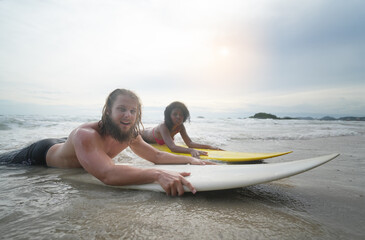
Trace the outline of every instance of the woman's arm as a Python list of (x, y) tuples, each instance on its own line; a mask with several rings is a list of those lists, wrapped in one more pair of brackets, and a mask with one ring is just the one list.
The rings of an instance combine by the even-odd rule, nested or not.
[[(207, 155), (207, 152), (201, 151), (196, 150), (192, 148), (189, 148), (177, 146), (171, 136), (170, 132), (167, 127), (163, 124), (159, 126), (159, 131), (164, 141), (167, 146), (172, 152), (181, 153), (186, 153), (190, 154), (195, 158), (199, 158), (200, 155)], [(185, 129), (184, 126), (185, 125), (181, 125), (180, 129)]]
[(184, 126), (181, 127), (180, 133), (186, 145), (190, 148), (210, 149), (215, 150), (222, 150), (222, 149), (214, 147), (209, 145), (201, 144), (193, 142), (189, 136), (188, 135), (186, 130)]

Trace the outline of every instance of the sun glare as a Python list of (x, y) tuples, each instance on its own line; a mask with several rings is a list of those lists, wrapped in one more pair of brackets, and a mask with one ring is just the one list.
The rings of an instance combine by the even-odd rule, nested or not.
[(222, 46), (224, 47), (221, 47), (219, 51), (220, 55), (224, 56), (228, 56), (230, 52), (228, 48), (226, 46)]

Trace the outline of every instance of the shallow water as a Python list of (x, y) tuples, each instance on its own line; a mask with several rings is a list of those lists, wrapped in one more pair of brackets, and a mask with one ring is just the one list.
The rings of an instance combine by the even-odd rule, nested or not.
[(266, 184), (240, 189), (225, 191), (198, 193), (197, 195), (188, 194), (179, 198), (172, 198), (160, 193), (139, 191), (131, 191), (85, 184), (78, 184), (61, 180), (63, 171), (54, 169), (46, 169), (35, 167), (16, 169), (1, 166), (1, 179), (7, 178), (7, 184), (1, 185), (1, 218), (0, 222), (3, 239), (19, 238), (46, 239), (52, 238), (113, 239), (123, 238), (174, 239), (234, 239), (251, 238), (290, 239), (294, 236), (298, 238), (332, 238), (336, 233), (323, 227), (321, 223), (312, 220), (306, 212), (309, 203), (300, 196), (290, 192), (285, 191), (281, 185), (273, 184)]
[[(188, 193), (181, 197), (169, 197), (162, 193), (119, 189), (69, 181), (63, 176), (81, 169), (71, 169), (67, 170), (38, 167), (0, 166), (0, 225), (1, 239), (365, 239), (365, 231), (363, 227), (365, 223), (364, 197), (365, 149), (364, 124), (356, 122), (340, 122), (306, 121), (297, 123), (290, 121), (259, 121), (248, 119), (228, 119), (205, 122), (200, 118), (187, 125), (188, 131), (193, 139), (211, 144), (216, 143), (225, 149), (241, 151), (280, 151), (293, 150), (293, 154), (266, 160), (265, 163), (289, 161), (337, 152), (342, 153), (339, 157), (324, 165), (305, 173), (279, 181), (238, 189), (210, 192), (199, 192), (195, 195)], [(2, 151), (8, 150), (41, 137), (62, 137), (85, 119), (72, 119), (24, 117), (15, 122), (11, 120), (3, 120), (0, 132)], [(114, 161), (140, 164), (144, 161), (138, 158), (128, 149), (118, 156)], [(154, 125), (155, 121), (144, 125)], [(14, 141), (8, 141), (9, 135)]]

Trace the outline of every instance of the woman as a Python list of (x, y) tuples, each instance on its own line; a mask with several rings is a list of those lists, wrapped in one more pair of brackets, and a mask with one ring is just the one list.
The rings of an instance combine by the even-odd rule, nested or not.
[[(193, 142), (188, 135), (185, 128), (184, 123), (186, 120), (190, 120), (190, 115), (188, 110), (186, 106), (182, 103), (176, 101), (167, 106), (164, 112), (164, 116), (165, 118), (164, 122), (155, 127), (151, 129), (145, 129), (142, 133), (142, 137), (146, 142), (151, 143), (156, 143), (162, 145), (166, 144), (172, 152), (183, 153), (190, 153), (193, 157), (198, 158), (202, 155), (207, 155), (207, 152), (194, 149), (192, 148), (223, 150), (209, 145), (200, 144)], [(174, 140), (174, 136), (179, 132), (188, 148), (182, 147), (175, 145)]]

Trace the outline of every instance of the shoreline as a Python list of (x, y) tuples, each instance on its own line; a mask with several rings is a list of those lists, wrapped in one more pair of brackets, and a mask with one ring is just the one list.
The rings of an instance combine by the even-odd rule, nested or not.
[(307, 204), (304, 210), (310, 218), (332, 229), (337, 233), (339, 238), (349, 238), (349, 234), (354, 239), (360, 239), (365, 236), (365, 230), (363, 227), (365, 223), (365, 160), (365, 150), (363, 146), (365, 139), (365, 135), (357, 135), (355, 136), (342, 136), (330, 137), (306, 140), (284, 141), (267, 143), (263, 143), (265, 146), (270, 145), (276, 148), (286, 146), (292, 149), (293, 153), (280, 157), (266, 160), (267, 163), (296, 160), (334, 153), (340, 153), (340, 156), (329, 162), (316, 168), (301, 174), (267, 184), (278, 185), (283, 188), (289, 193), (299, 196), (302, 201)]
[[(242, 126), (234, 126), (224, 134), (225, 142), (210, 136), (204, 136), (199, 124), (195, 127), (197, 136), (203, 135), (202, 140), (222, 143), (226, 150), (249, 152), (268, 152), (292, 150), (295, 152), (282, 156), (264, 160), (266, 164), (310, 158), (338, 152), (342, 155), (333, 160), (314, 169), (285, 179), (237, 189), (207, 192), (199, 192), (195, 195), (188, 193), (178, 198), (171, 198), (162, 193), (128, 190), (74, 183), (62, 180), (65, 170), (59, 169), (46, 169), (38, 167), (12, 167), (0, 166), (0, 178), (5, 179), (1, 185), (0, 198), (2, 202), (0, 209), (2, 213), (0, 230), (5, 238), (25, 238), (31, 236), (31, 229), (37, 228), (37, 238), (102, 238), (117, 239), (122, 236), (142, 238), (209, 239), (240, 239), (244, 236), (257, 239), (364, 239), (365, 232), (363, 228), (365, 217), (364, 201), (365, 192), (364, 188), (365, 152), (363, 145), (365, 138), (362, 128), (355, 126), (359, 135), (290, 140), (276, 139), (257, 140), (231, 138), (233, 132)], [(117, 157), (125, 163), (137, 164), (146, 163), (129, 151), (125, 151)], [(40, 131), (43, 135), (53, 131), (59, 134), (64, 134), (59, 129), (60, 125), (55, 125), (55, 130), (47, 126)], [(34, 134), (34, 129), (22, 129), (18, 129), (25, 138), (30, 134)], [(272, 134), (271, 130), (279, 126), (271, 123), (262, 135)], [(216, 122), (207, 127), (203, 129), (216, 129)], [(232, 125), (223, 125), (219, 127), (223, 131)], [(311, 125), (303, 125), (305, 129), (313, 130)], [(338, 126), (331, 126), (331, 131), (336, 131)], [(278, 128), (285, 131), (288, 125)], [(297, 128), (291, 128), (294, 135)], [(65, 129), (70, 126), (61, 125)]]

